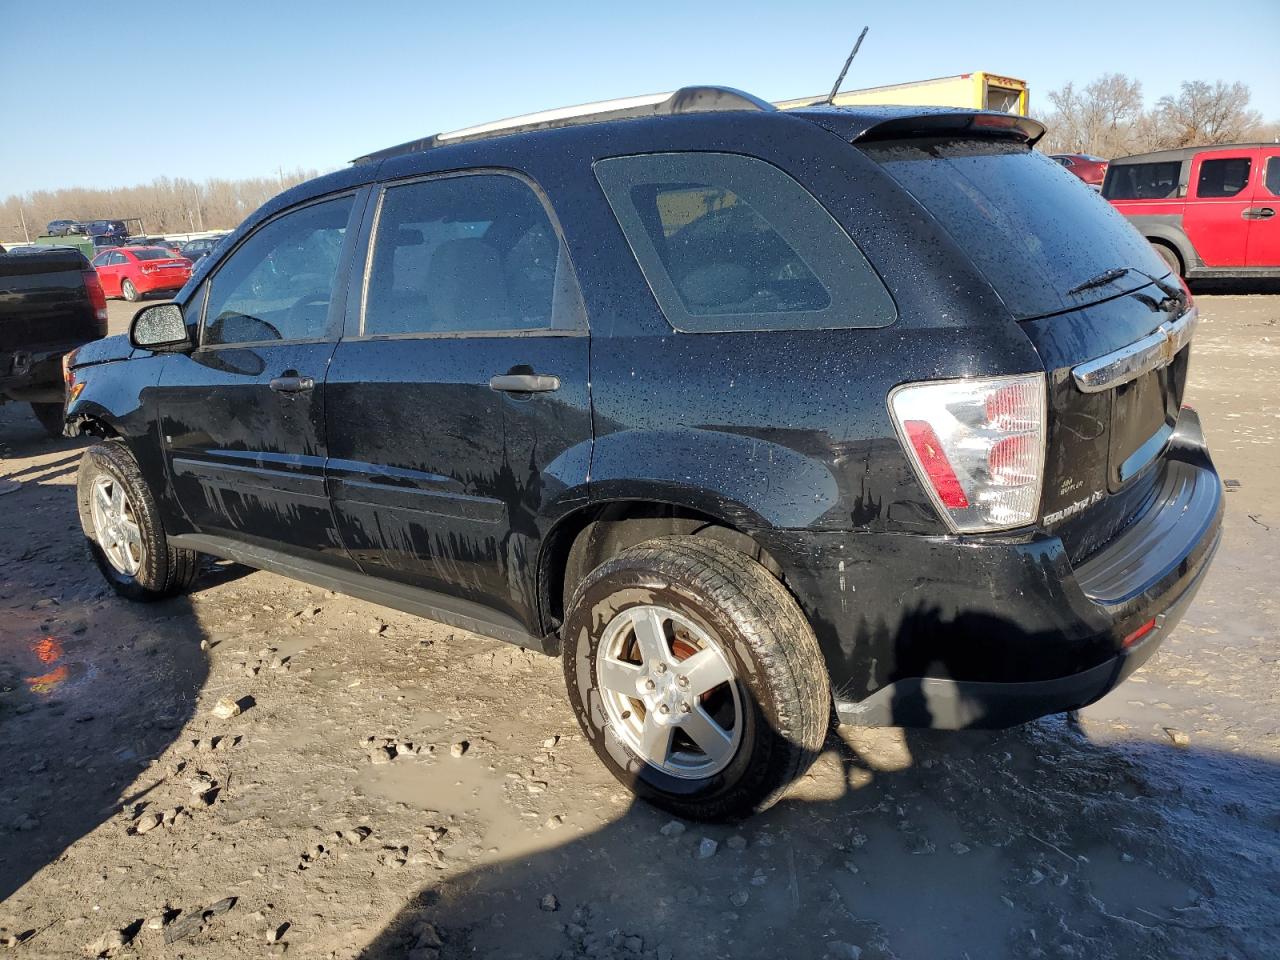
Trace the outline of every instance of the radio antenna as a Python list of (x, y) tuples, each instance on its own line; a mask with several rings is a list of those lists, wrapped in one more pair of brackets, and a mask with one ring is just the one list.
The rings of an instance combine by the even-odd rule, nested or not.
[(833, 105), (835, 98), (851, 64), (858, 52), (863, 40), (868, 32), (869, 26), (864, 26), (856, 41), (825, 102), (828, 105)]

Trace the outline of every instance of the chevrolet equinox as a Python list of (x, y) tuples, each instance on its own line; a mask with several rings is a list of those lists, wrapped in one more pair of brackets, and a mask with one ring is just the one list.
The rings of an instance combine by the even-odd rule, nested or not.
[(385, 149), (275, 197), (204, 258), (174, 301), (138, 311), (129, 334), (82, 347), (67, 365), (67, 431), (98, 437), (79, 468), (79, 513), (94, 559), (117, 592), (136, 601), (168, 597), (192, 586), (202, 554), (241, 562), (562, 658), (570, 702), (601, 763), (638, 794), (678, 815), (708, 819), (741, 816), (773, 804), (821, 749), (833, 714), (845, 724), (953, 727), (1005, 726), (1091, 704), (1147, 660), (1193, 598), (1219, 541), (1223, 495), (1193, 410), (1181, 405), (1197, 311), (1186, 288), (1122, 215), (1033, 146), (1044, 128), (1026, 117), (902, 106), (780, 110), (738, 90), (702, 87), (485, 124)]

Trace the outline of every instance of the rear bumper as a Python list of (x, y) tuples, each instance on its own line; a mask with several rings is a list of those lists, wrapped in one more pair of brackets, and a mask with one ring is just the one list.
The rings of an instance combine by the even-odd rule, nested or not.
[(190, 270), (181, 272), (170, 272), (151, 274), (139, 274), (134, 281), (136, 288), (141, 292), (155, 292), (163, 290), (176, 290), (181, 288), (190, 277)]
[(1157, 625), (1136, 644), (1094, 667), (1073, 674), (1046, 680), (1022, 682), (959, 681), (935, 678), (907, 678), (891, 683), (858, 703), (836, 702), (837, 715), (841, 723), (872, 726), (930, 727), (940, 729), (1005, 728), (1045, 716), (1085, 707), (1109, 693), (1151, 657), (1166, 635), (1177, 625), (1196, 594), (1222, 535), (1217, 529), (1202, 564), (1192, 581), (1154, 618)]
[[(1157, 494), (1120, 534), (1089, 560), (1074, 565), (1059, 538), (1043, 531), (1004, 537), (927, 537), (904, 535), (780, 531), (762, 538), (809, 617), (825, 653), (839, 718), (848, 724), (953, 727), (1002, 727), (1083, 706), (1106, 694), (1150, 656), (1193, 600), (1219, 544), (1224, 500), (1220, 480), (1204, 446), (1195, 414), (1186, 410), (1159, 466), (1164, 475)], [(1156, 625), (1129, 647), (1124, 640), (1153, 620)]]

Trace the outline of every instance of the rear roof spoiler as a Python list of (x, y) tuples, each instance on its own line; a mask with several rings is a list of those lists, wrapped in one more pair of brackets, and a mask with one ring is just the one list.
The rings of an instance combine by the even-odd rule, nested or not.
[(797, 108), (789, 112), (814, 122), (854, 143), (922, 137), (957, 136), (1008, 139), (1034, 146), (1046, 132), (1042, 123), (1028, 117), (991, 111), (976, 111), (951, 108), (919, 108), (861, 106), (852, 108), (836, 107)]

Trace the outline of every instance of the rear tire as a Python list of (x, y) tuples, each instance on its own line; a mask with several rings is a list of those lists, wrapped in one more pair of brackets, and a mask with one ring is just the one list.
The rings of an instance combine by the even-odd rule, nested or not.
[(1151, 245), (1174, 274), (1179, 277), (1184, 276), (1184, 269), (1179, 256), (1176, 251), (1165, 244), (1151, 241)]
[(139, 292), (132, 282), (127, 278), (122, 280), (121, 287), (123, 298), (130, 302), (135, 302), (139, 300), (140, 296)]
[(31, 402), (30, 406), (34, 415), (51, 438), (61, 438), (64, 434), (64, 409), (62, 403), (50, 402)]
[[(157, 505), (133, 456), (121, 441), (113, 440), (87, 448), (81, 460), (77, 481), (79, 515), (90, 551), (107, 581), (117, 593), (131, 600), (149, 602), (185, 593), (194, 581), (199, 570), (199, 553), (171, 546), (165, 534)], [(95, 497), (99, 497), (99, 510), (95, 513)], [(113, 500), (119, 509), (111, 510)]]
[(761, 811), (776, 803), (815, 759), (827, 735), (831, 698), (828, 674), (813, 631), (792, 595), (762, 565), (722, 543), (697, 537), (663, 537), (632, 546), (590, 572), (574, 592), (564, 626), (564, 667), (570, 700), (582, 728), (604, 765), (638, 796), (681, 817), (697, 820), (733, 819)]

